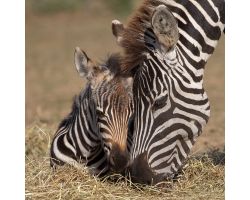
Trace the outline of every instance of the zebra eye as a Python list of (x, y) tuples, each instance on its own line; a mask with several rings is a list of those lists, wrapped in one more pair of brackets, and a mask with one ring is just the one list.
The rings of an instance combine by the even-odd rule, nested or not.
[(165, 106), (167, 102), (168, 96), (168, 94), (165, 95), (165, 96), (158, 98), (160, 99), (155, 100), (154, 104), (153, 105), (154, 110), (155, 109), (159, 109)]
[(100, 110), (96, 110), (96, 113), (99, 118), (104, 118), (105, 116), (105, 114), (101, 111)]

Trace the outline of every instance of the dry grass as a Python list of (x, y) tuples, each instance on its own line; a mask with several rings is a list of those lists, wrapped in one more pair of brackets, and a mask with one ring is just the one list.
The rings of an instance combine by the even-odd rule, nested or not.
[[(49, 161), (49, 149), (52, 137), (56, 128), (37, 122), (36, 125), (29, 126), (26, 130), (26, 140), (25, 160), (26, 164), (25, 169), (25, 195), (26, 199), (146, 199), (224, 199), (225, 195), (224, 191), (225, 187), (225, 165), (218, 152), (214, 151), (203, 155), (191, 155), (186, 163), (190, 164), (187, 168), (180, 170), (178, 176), (175, 177), (173, 189), (159, 188), (151, 186), (146, 186), (131, 183), (128, 177), (125, 178), (118, 175), (115, 178), (111, 177), (100, 179), (96, 176), (90, 175), (86, 167), (78, 169), (71, 166), (64, 166), (55, 171), (50, 168)], [(217, 160), (213, 159), (218, 155)], [(218, 161), (223, 163), (218, 164)]]

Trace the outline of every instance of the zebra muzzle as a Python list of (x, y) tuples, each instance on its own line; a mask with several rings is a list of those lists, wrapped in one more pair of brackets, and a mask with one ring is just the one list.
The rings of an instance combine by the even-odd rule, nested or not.
[(109, 156), (109, 166), (114, 173), (119, 173), (123, 171), (128, 167), (129, 163), (129, 156), (127, 150), (123, 151), (120, 150), (116, 148), (113, 148)]

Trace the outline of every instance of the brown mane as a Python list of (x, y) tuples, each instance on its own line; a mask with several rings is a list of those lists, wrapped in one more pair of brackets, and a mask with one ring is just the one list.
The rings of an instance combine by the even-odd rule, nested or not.
[(135, 12), (129, 19), (125, 29), (121, 34), (122, 39), (120, 43), (124, 51), (124, 57), (122, 60), (121, 65), (121, 69), (124, 73), (129, 72), (134, 68), (139, 65), (144, 58), (144, 53), (149, 51), (148, 47), (145, 45), (144, 36), (144, 32), (145, 32), (147, 28), (151, 28), (151, 16), (153, 13), (154, 8), (158, 6), (159, 5), (163, 4), (162, 2), (155, 0), (145, 0), (143, 3)]

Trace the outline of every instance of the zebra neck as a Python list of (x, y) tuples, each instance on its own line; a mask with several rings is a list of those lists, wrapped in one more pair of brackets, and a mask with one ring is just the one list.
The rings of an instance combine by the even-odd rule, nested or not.
[[(197, 70), (204, 69), (206, 63), (214, 51), (214, 50), (217, 45), (225, 26), (224, 13), (220, 10), (223, 10), (224, 1), (220, 0), (217, 2), (195, 1), (195, 0), (183, 2), (182, 0), (171, 1), (161, 0), (156, 1), (164, 4), (171, 10), (178, 22), (178, 28), (180, 37), (176, 46), (177, 51), (184, 57), (189, 59), (187, 61), (190, 63), (191, 67)], [(150, 50), (155, 52), (159, 60), (163, 60), (169, 53), (164, 52), (164, 48), (160, 47), (157, 43), (156, 37), (152, 29), (148, 27), (145, 31), (143, 39), (146, 45)], [(202, 73), (198, 72), (199, 76)]]
[(100, 147), (101, 143), (99, 129), (97, 122), (96, 109), (96, 107), (92, 99), (91, 89), (88, 85), (85, 90), (81, 92), (81, 93), (78, 98), (78, 112), (75, 113), (74, 122), (71, 127), (71, 129), (69, 133), (69, 135), (73, 143), (74, 148), (78, 151), (76, 155), (81, 155), (85, 157), (89, 158), (95, 155)]
[(93, 134), (96, 138), (100, 138), (99, 127), (98, 127), (96, 111), (96, 106), (94, 101), (92, 97), (92, 93), (91, 88), (89, 85), (86, 88), (86, 90), (82, 92), (81, 99), (82, 97), (81, 106), (81, 112), (82, 117), (84, 120), (82, 125), (86, 127), (87, 132)]

